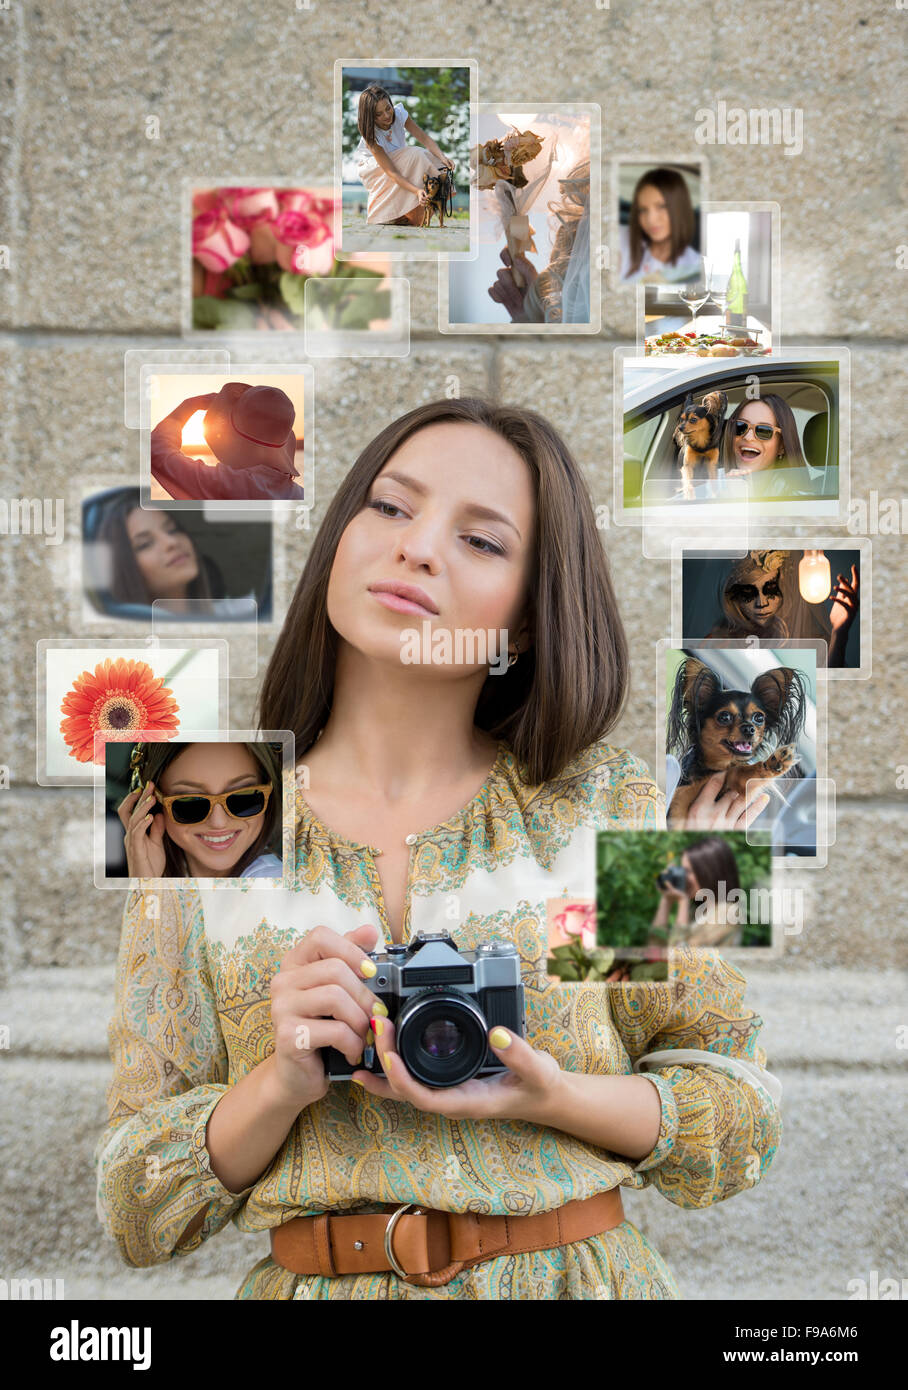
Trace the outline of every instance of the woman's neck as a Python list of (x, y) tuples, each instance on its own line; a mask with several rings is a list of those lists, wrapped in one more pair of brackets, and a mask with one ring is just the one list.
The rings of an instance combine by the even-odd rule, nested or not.
[(667, 262), (670, 258), (672, 246), (671, 238), (659, 242), (647, 241), (646, 245), (649, 252), (654, 258), (663, 263)]
[(441, 784), (486, 771), (495, 754), (495, 739), (474, 726), (475, 705), (485, 678), (485, 671), (459, 677), (449, 671), (441, 678), (430, 669), (413, 666), (390, 669), (388, 663), (368, 658), (341, 641), (330, 716), (316, 745), (320, 758), (329, 758), (334, 787), (350, 786), (387, 796), (388, 800), (419, 799)]

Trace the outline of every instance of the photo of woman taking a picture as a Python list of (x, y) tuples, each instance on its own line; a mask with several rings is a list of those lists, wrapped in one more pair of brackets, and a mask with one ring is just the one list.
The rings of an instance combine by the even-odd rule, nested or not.
[[(124, 1260), (145, 1267), (195, 1250), (232, 1220), (243, 1232), (268, 1232), (271, 1248), (240, 1281), (238, 1299), (677, 1299), (675, 1276), (625, 1211), (621, 1190), (653, 1186), (679, 1207), (704, 1207), (752, 1187), (771, 1165), (781, 1131), (776, 1086), (757, 1041), (761, 1020), (744, 1004), (744, 979), (714, 953), (679, 949), (676, 979), (612, 987), (555, 984), (546, 976), (547, 899), (587, 896), (597, 830), (661, 828), (665, 806), (645, 763), (607, 738), (625, 703), (629, 677), (626, 638), (585, 478), (556, 425), (525, 407), (457, 397), (421, 405), (388, 423), (364, 446), (327, 507), (266, 670), (259, 698), (259, 727), (294, 733), (297, 763), (296, 886), (263, 895), (212, 891), (201, 885), (161, 894), (156, 916), (138, 892), (127, 898), (117, 979), (108, 1124), (97, 1146), (99, 1211)], [(401, 1018), (380, 999), (389, 965), (440, 932), (479, 961), (518, 954), (523, 1026), (503, 1026), (487, 1001), (478, 1010), (494, 1073), (443, 1085), (418, 1080), (402, 1061)], [(508, 662), (497, 675), (489, 653), (403, 663), (402, 642), (413, 629), (428, 635), (505, 631)], [(458, 1057), (459, 1030), (444, 1018), (422, 1038), (438, 1066)], [(351, 1080), (328, 1077), (324, 1049), (337, 1050)], [(663, 1047), (685, 1047), (686, 1065), (665, 1064)]]

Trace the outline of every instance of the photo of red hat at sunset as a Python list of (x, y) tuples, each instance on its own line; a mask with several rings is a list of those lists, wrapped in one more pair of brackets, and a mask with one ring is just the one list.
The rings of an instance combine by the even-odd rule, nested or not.
[[(386, 281), (390, 262), (380, 255), (361, 254), (339, 262), (335, 257), (335, 216), (340, 206), (331, 189), (273, 188), (218, 188), (191, 190), (191, 331), (219, 331), (233, 334), (274, 330), (301, 332), (305, 324), (312, 331), (323, 328), (368, 331), (391, 317), (391, 293)], [(312, 310), (320, 322), (306, 322), (305, 285), (312, 276), (337, 282), (330, 295), (322, 292)]]
[(150, 379), (151, 395), (149, 466), (155, 484), (149, 500), (271, 502), (275, 500), (304, 501), (303, 473), (305, 376), (299, 369), (265, 374), (244, 372), (245, 380), (224, 379), (224, 373), (156, 374)]

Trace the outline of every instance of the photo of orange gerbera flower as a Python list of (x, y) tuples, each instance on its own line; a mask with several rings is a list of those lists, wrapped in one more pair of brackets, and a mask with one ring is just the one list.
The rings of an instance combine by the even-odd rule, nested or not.
[(93, 672), (85, 671), (75, 680), (72, 690), (62, 700), (61, 713), (67, 716), (60, 724), (60, 730), (73, 758), (83, 763), (94, 761), (94, 740), (97, 733), (111, 741), (130, 741), (137, 731), (143, 731), (148, 740), (164, 741), (174, 736), (179, 727), (178, 706), (170, 690), (145, 661), (117, 658), (100, 661)]

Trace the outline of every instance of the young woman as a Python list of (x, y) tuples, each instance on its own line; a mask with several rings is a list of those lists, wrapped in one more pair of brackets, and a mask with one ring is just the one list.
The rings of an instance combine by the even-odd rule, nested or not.
[(692, 243), (695, 230), (695, 217), (686, 181), (681, 173), (671, 168), (656, 168), (646, 172), (639, 179), (633, 193), (628, 226), (620, 228), (620, 280), (625, 283), (646, 279), (651, 282), (675, 282), (689, 279), (701, 272), (702, 258)]
[(210, 558), (201, 556), (178, 514), (159, 509), (142, 510), (138, 489), (124, 489), (107, 504), (98, 532), (96, 565), (104, 572), (98, 574), (93, 587), (119, 604), (152, 605), (176, 616), (216, 618), (231, 620), (255, 619), (257, 611), (255, 595), (227, 598), (222, 576)]
[[(396, 225), (422, 225), (426, 199), (423, 178), (426, 173), (435, 173), (442, 164), (453, 170), (454, 164), (439, 148), (435, 141), (415, 123), (401, 102), (394, 104), (385, 89), (373, 83), (361, 92), (358, 110), (358, 126), (361, 138), (354, 155), (359, 177), (368, 191), (367, 222)], [(421, 150), (405, 142), (408, 133), (426, 148)]]
[[(660, 901), (651, 926), (662, 930), (653, 941), (664, 941), (663, 933), (668, 929), (667, 942), (670, 949), (685, 946), (692, 948), (740, 946), (741, 942), (741, 925), (738, 904), (725, 901), (731, 892), (740, 888), (739, 874), (734, 852), (726, 840), (718, 836), (710, 836), (694, 843), (681, 855), (680, 864), (688, 876), (685, 890), (669, 886), (661, 889)], [(673, 905), (676, 909), (673, 923), (671, 917)]]
[(718, 597), (724, 617), (708, 634), (710, 638), (756, 636), (763, 638), (822, 640), (827, 643), (827, 666), (838, 669), (844, 666), (849, 633), (860, 607), (860, 586), (857, 567), (852, 564), (850, 581), (838, 573), (830, 597), (831, 606), (826, 613), (817, 605), (808, 603), (801, 597), (798, 574), (802, 551), (753, 550), (739, 561), (732, 562), (720, 584)]
[(489, 296), (506, 308), (513, 322), (561, 322), (590, 323), (590, 167), (588, 159), (575, 166), (559, 184), (562, 196), (561, 202), (548, 204), (557, 224), (548, 266), (540, 274), (526, 257), (518, 256), (516, 269), (521, 273), (524, 287), (519, 289), (514, 278), (510, 253), (505, 249), (500, 254), (505, 267), (498, 272), (496, 283), (489, 288)]
[[(457, 398), (421, 406), (388, 425), (364, 449), (327, 508), (267, 670), (259, 704), (262, 727), (293, 731), (298, 755), (296, 891), (269, 893), (267, 903), (200, 891), (160, 895), (152, 913), (138, 894), (127, 903), (119, 966), (109, 1125), (98, 1146), (99, 1209), (125, 1260), (146, 1266), (195, 1249), (232, 1219), (243, 1231), (270, 1231), (273, 1250), (246, 1275), (237, 1297), (292, 1299), (675, 1298), (679, 1292), (661, 1257), (624, 1214), (618, 1188), (653, 1185), (681, 1206), (703, 1206), (749, 1187), (773, 1160), (781, 1123), (741, 976), (714, 955), (682, 954), (677, 981), (625, 987), (553, 986), (546, 977), (546, 901), (594, 896), (596, 830), (662, 825), (663, 806), (646, 765), (605, 741), (627, 695), (627, 648), (591, 502), (580, 470), (555, 428), (531, 410)], [(526, 1034), (496, 1025), (487, 1035), (502, 1074), (438, 1089), (416, 1082), (395, 1050), (395, 1025), (369, 985), (379, 969), (367, 953), (445, 931), (460, 951), (515, 942), (526, 1003)], [(445, 662), (432, 659), (440, 637), (504, 631), (508, 665), (473, 649)], [(344, 1056), (353, 1080), (329, 1080), (321, 1049), (330, 1045)], [(414, 630), (423, 637), (423, 664), (400, 659)], [(673, 1065), (662, 1046), (690, 1048), (697, 1065)], [(381, 1074), (361, 1066), (373, 1040)], [(150, 1177), (148, 1158), (167, 1154)]]
[(268, 849), (281, 825), (282, 797), (280, 772), (273, 750), (265, 743), (183, 743), (136, 744), (131, 759), (134, 786), (117, 809), (124, 828), (128, 871), (130, 878), (178, 878), (273, 877), (282, 875), (281, 860)]
[(746, 477), (774, 467), (805, 467), (796, 421), (789, 406), (782, 396), (770, 393), (757, 400), (741, 402), (727, 418), (722, 443), (722, 461), (727, 477)]

